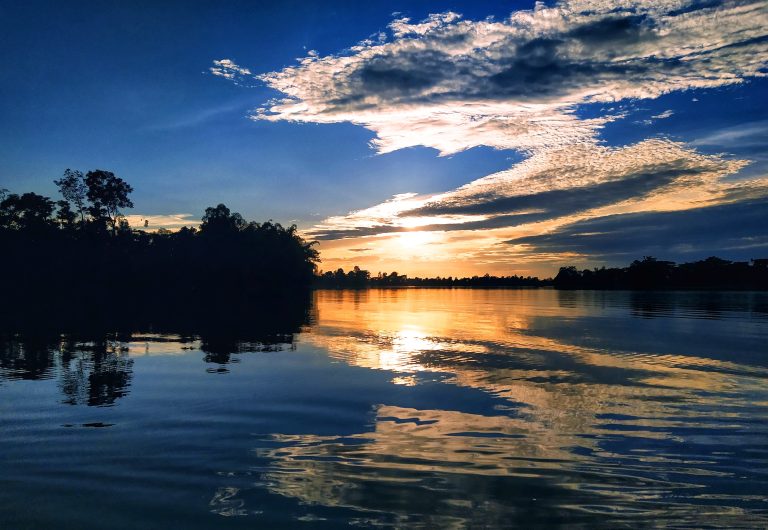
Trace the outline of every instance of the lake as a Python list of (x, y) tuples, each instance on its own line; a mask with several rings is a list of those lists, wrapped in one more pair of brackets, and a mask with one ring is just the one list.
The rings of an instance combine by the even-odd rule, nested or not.
[(49, 322), (6, 331), (0, 342), (0, 528), (47, 528), (169, 528), (510, 527), (627, 528), (650, 527), (768, 527), (768, 292), (664, 293), (533, 290), (392, 289), (355, 291), (318, 291), (289, 317), (238, 312), (208, 325), (121, 325), (59, 329)]

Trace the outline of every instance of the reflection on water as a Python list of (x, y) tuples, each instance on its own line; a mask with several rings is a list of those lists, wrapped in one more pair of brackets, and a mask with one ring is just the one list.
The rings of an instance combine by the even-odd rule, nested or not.
[[(107, 510), (113, 527), (166, 520), (190, 528), (216, 527), (225, 515), (229, 525), (394, 526), (464, 527), (468, 526), (669, 527), (765, 527), (768, 518), (768, 293), (646, 293), (533, 290), (404, 290), (316, 291), (311, 307), (292, 313), (303, 317), (279, 324), (242, 315), (244, 322), (173, 333), (168, 329), (105, 333), (88, 337), (69, 334), (11, 333), (0, 340), (0, 397), (5, 393), (11, 406), (2, 407), (1, 463), (12, 463), (7, 478), (17, 489), (0, 494), (0, 506), (10, 506), (11, 521), (88, 525), (90, 520), (58, 505), (72, 484), (51, 479), (44, 470), (53, 466), (81, 486), (111, 492), (146, 510), (144, 516), (130, 515), (116, 504), (97, 507), (80, 496), (81, 512)], [(71, 439), (101, 458), (88, 473), (70, 453), (24, 447), (30, 440), (62, 444)], [(32, 519), (21, 509), (27, 483), (51, 508)], [(88, 409), (56, 405), (115, 405), (90, 415)], [(64, 430), (61, 426), (109, 428)], [(155, 483), (131, 481), (136, 474)], [(107, 445), (121, 439), (127, 446)]]

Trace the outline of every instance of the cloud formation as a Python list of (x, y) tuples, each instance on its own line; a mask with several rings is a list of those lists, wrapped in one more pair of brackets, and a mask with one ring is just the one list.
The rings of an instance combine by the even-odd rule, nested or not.
[[(522, 163), (444, 193), (425, 196), (405, 192), (369, 208), (326, 219), (307, 232), (323, 242), (325, 263), (362, 262), (397, 256), (413, 271), (414, 263), (469, 262), (492, 271), (510, 265), (584, 258), (589, 249), (566, 244), (559, 250), (540, 238), (550, 234), (569, 234), (569, 227), (607, 216), (651, 215), (727, 205), (768, 195), (764, 179), (730, 181), (749, 161), (703, 154), (690, 146), (662, 138), (648, 139), (629, 146), (611, 147), (602, 144), (598, 134), (607, 123), (624, 118), (617, 101), (657, 97), (675, 91), (723, 87), (766, 75), (768, 48), (768, 4), (762, 1), (628, 0), (619, 3), (600, 0), (575, 0), (513, 13), (504, 20), (469, 21), (452, 12), (432, 15), (417, 24), (403, 17), (389, 24), (389, 33), (362, 42), (337, 55), (322, 57), (314, 53), (279, 71), (252, 76), (284, 95), (253, 112), (254, 120), (324, 123), (352, 122), (376, 133), (372, 145), (380, 154), (412, 146), (433, 147), (443, 156), (478, 146), (517, 150), (528, 156)], [(230, 60), (216, 61), (212, 73), (232, 79), (253, 74)], [(583, 106), (598, 103), (610, 109), (584, 117)], [(650, 123), (673, 116), (673, 108), (650, 117)]]
[(410, 230), (417, 228), (424, 230), (466, 230), (484, 228), (511, 228), (548, 220), (562, 219), (579, 214), (585, 215), (600, 208), (614, 207), (627, 211), (684, 209), (725, 199), (734, 186), (749, 189), (755, 185), (751, 180), (736, 184), (726, 183), (723, 178), (736, 172), (746, 165), (745, 161), (700, 154), (680, 144), (666, 140), (655, 139), (620, 148), (577, 144), (559, 149), (539, 152), (510, 169), (479, 179), (450, 192), (423, 197), (405, 193), (379, 205), (343, 216), (333, 217), (313, 228), (310, 234), (319, 239), (336, 239)]
[(298, 65), (256, 77), (286, 96), (256, 111), (254, 119), (321, 123), (356, 122), (377, 133), (374, 146), (380, 153), (422, 144), (448, 154), (481, 145), (528, 151), (594, 141), (596, 131), (616, 116), (580, 120), (573, 112), (579, 104), (602, 102), (606, 103), (632, 98), (653, 98), (675, 90), (717, 87), (741, 82), (746, 78), (765, 75), (767, 8), (763, 1), (706, 3), (675, 0), (611, 2), (588, 0), (565, 2), (549, 7), (539, 4), (531, 11), (517, 11), (504, 20), (466, 21), (454, 12), (435, 15), (416, 25), (404, 18), (390, 23), (391, 41), (364, 41), (341, 55), (305, 57)]
[(242, 76), (248, 76), (252, 74), (248, 69), (239, 66), (229, 59), (213, 60), (214, 66), (209, 68), (209, 70), (213, 75), (225, 78), (226, 79), (233, 80)]
[(530, 245), (532, 252), (572, 252), (607, 261), (628, 262), (642, 255), (656, 255), (663, 254), (672, 259), (684, 260), (701, 256), (726, 253), (732, 259), (746, 260), (765, 255), (768, 250), (768, 235), (761, 227), (768, 215), (768, 200), (764, 198), (738, 203), (730, 203), (682, 211), (666, 212), (648, 212), (600, 217), (570, 224), (550, 233), (522, 238), (509, 243), (519, 245)]

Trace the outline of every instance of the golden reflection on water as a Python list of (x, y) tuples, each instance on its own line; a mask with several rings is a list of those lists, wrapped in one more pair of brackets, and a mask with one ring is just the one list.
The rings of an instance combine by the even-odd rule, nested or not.
[[(323, 348), (330, 356), (355, 366), (398, 372), (397, 382), (413, 380), (413, 374), (420, 372), (450, 373), (454, 384), (480, 389), (530, 407), (535, 415), (562, 416), (565, 410), (577, 411), (591, 417), (599, 414), (626, 413), (630, 405), (634, 414), (659, 419), (669, 415), (669, 403), (642, 398), (671, 397), (703, 404), (699, 390), (714, 394), (736, 390), (742, 392), (763, 390), (767, 369), (721, 360), (689, 355), (673, 350), (681, 345), (669, 344), (670, 351), (648, 352), (587, 347), (543, 336), (533, 326), (534, 320), (544, 317), (555, 322), (577, 319), (591, 314), (587, 306), (565, 306), (558, 304), (555, 291), (489, 290), (371, 290), (367, 291), (319, 291), (316, 296), (318, 321), (301, 340)], [(623, 379), (619, 384), (573, 378), (591, 374), (596, 369), (608, 369)], [(685, 416), (696, 415), (694, 410), (685, 410)]]
[[(580, 512), (606, 509), (633, 515), (673, 517), (676, 521), (700, 522), (703, 501), (711, 523), (729, 525), (747, 515), (734, 505), (749, 496), (703, 493), (697, 498), (695, 477), (730, 475), (718, 466), (728, 453), (682, 454), (689, 444), (703, 443), (729, 447), (748, 442), (738, 436), (749, 418), (768, 416), (765, 368), (685, 353), (685, 345), (670, 340), (664, 352), (635, 351), (627, 340), (618, 348), (585, 347), (556, 332), (558, 325), (595, 314), (625, 314), (628, 309), (561, 303), (556, 291), (406, 290), (322, 291), (316, 293), (316, 322), (299, 340), (319, 347), (331, 357), (357, 367), (392, 371), (392, 384), (412, 386), (433, 381), (480, 391), (501, 399), (495, 410), (482, 414), (440, 409), (419, 410), (383, 403), (376, 406), (370, 431), (349, 436), (273, 435), (269, 440), (278, 446), (259, 453), (273, 462), (263, 478), (269, 490), (309, 503), (391, 513), (401, 522), (448, 526), (496, 524), (512, 516), (515, 495), (530, 501), (524, 490), (532, 478), (546, 485), (539, 504), (552, 503), (552, 509)], [(486, 494), (493, 477), (507, 477), (524, 492)], [(432, 495), (440, 504), (429, 508), (423, 502)], [(672, 492), (681, 497), (675, 504), (666, 500)], [(621, 439), (621, 449), (611, 442)]]

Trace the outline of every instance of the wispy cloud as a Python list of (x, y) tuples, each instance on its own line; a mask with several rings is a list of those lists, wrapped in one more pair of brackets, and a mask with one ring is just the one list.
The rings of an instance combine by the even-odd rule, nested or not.
[(674, 115), (674, 110), (668, 109), (658, 114), (650, 116), (650, 117), (641, 121), (636, 123), (641, 123), (648, 126), (654, 124), (656, 121), (668, 118)]
[(740, 147), (738, 148), (761, 146), (768, 149), (768, 121), (757, 121), (720, 129), (698, 138), (690, 144), (698, 146), (729, 148)]
[(217, 76), (237, 82), (243, 78), (252, 76), (252, 72), (248, 69), (240, 66), (230, 59), (213, 60), (214, 66), (209, 68), (210, 73)]
[(675, 113), (670, 109), (668, 109), (656, 115), (652, 115), (650, 119), (655, 120), (665, 119), (670, 117)]
[[(724, 183), (723, 178), (736, 172), (746, 165), (745, 161), (700, 154), (679, 143), (656, 139), (620, 148), (577, 145), (539, 152), (510, 169), (476, 180), (453, 191), (429, 196), (403, 194), (381, 204), (343, 216), (333, 217), (314, 227), (309, 233), (320, 239), (351, 238), (379, 233), (408, 231), (415, 228), (431, 230), (458, 230), (515, 227), (562, 218), (618, 204), (635, 209), (674, 210), (724, 199), (734, 185)], [(736, 185), (748, 188), (754, 184), (751, 180)]]

